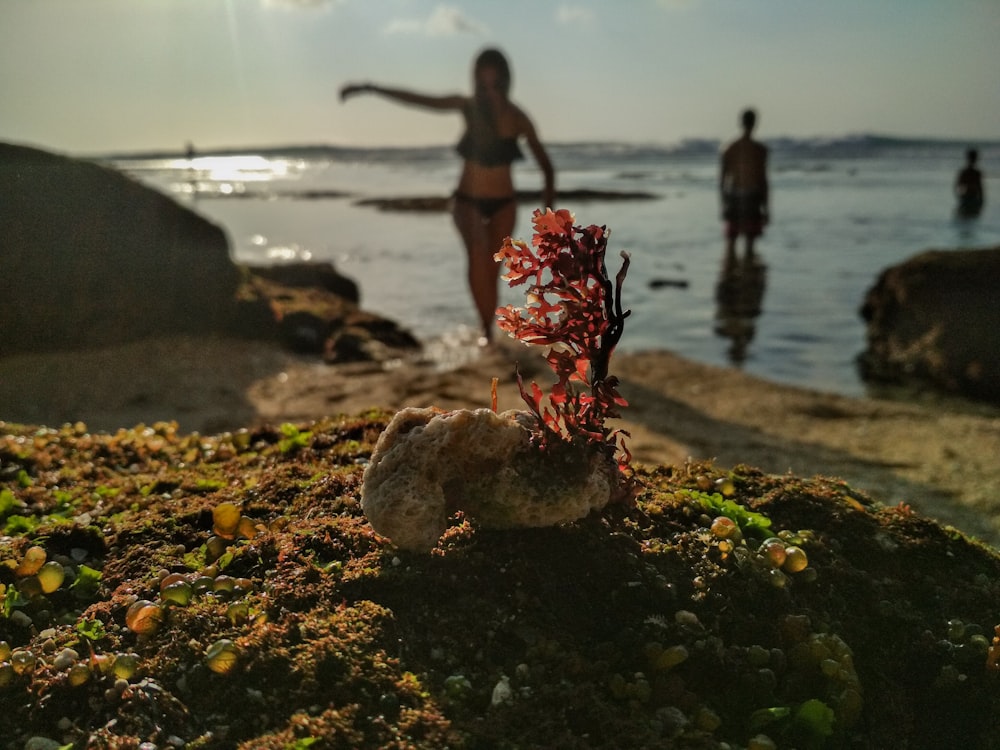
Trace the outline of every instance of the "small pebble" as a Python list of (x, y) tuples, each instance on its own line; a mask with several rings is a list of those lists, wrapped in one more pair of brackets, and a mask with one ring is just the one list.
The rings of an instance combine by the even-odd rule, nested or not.
[(79, 660), (79, 656), (78, 652), (70, 648), (65, 648), (57, 655), (53, 661), (54, 668), (60, 671), (66, 670)]
[(67, 681), (73, 687), (78, 687), (88, 682), (91, 678), (91, 673), (89, 668), (85, 662), (78, 662), (70, 666), (67, 672)]
[(24, 750), (58, 750), (62, 747), (61, 743), (45, 737), (37, 736), (33, 736), (27, 740), (24, 746)]
[(672, 706), (667, 706), (657, 709), (655, 716), (660, 721), (664, 731), (669, 735), (675, 735), (680, 732), (690, 723), (688, 718), (679, 708)]
[(34, 670), (38, 660), (32, 651), (25, 649), (19, 649), (12, 652), (10, 662), (15, 673), (22, 675), (29, 674)]
[(31, 617), (21, 610), (14, 610), (9, 616), (9, 621), (16, 626), (23, 628), (27, 628), (31, 627), (33, 623)]
[(695, 613), (687, 610), (678, 610), (675, 614), (675, 622), (679, 625), (694, 629), (699, 629), (702, 627), (699, 619)]
[(502, 676), (492, 691), (491, 705), (495, 706), (511, 702), (513, 697), (510, 685), (509, 680), (506, 676)]

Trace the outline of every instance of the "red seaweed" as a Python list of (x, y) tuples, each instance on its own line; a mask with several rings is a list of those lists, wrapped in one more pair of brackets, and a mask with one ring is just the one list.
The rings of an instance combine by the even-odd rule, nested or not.
[(625, 470), (631, 457), (621, 438), (628, 433), (607, 426), (606, 420), (620, 416), (618, 409), (628, 404), (618, 391), (618, 378), (609, 374), (610, 358), (623, 333), (624, 322), (631, 311), (622, 309), (622, 288), (629, 265), (629, 255), (622, 251), (623, 264), (612, 282), (604, 262), (610, 230), (605, 226), (578, 226), (569, 210), (536, 210), (533, 216), (534, 235), (531, 246), (508, 237), (495, 258), (506, 265), (505, 279), (511, 287), (528, 284), (525, 307), (505, 306), (497, 309), (499, 327), (526, 344), (549, 346), (546, 359), (557, 378), (547, 394), (533, 381), (527, 391), (519, 372), (518, 381), (522, 397), (539, 422), (534, 441), (544, 451), (560, 441), (599, 445), (613, 455), (620, 450), (619, 467)]

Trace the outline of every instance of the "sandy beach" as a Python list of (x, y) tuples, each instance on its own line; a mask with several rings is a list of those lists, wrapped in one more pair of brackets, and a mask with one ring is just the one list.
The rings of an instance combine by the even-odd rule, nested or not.
[[(689, 459), (713, 459), (720, 468), (749, 463), (768, 472), (837, 477), (888, 506), (903, 503), (997, 546), (1000, 539), (1000, 410), (962, 407), (938, 399), (906, 402), (869, 398), (857, 399), (774, 384), (732, 369), (698, 364), (665, 351), (617, 354), (612, 364), (630, 404), (622, 420), (635, 461), (644, 464), (677, 464)], [(421, 357), (403, 362), (327, 365), (288, 353), (267, 342), (180, 337), (66, 354), (19, 355), (0, 359), (0, 420), (50, 426), (78, 420), (97, 432), (159, 421), (177, 421), (183, 430), (208, 434), (261, 424), (311, 420), (330, 415), (362, 413), (372, 407), (435, 406), (447, 409), (489, 407), (491, 378), (499, 377), (498, 397), (500, 410), (522, 406), (513, 372), (515, 359), (527, 379), (549, 380), (538, 356), (510, 340), (484, 350), (458, 345), (428, 349)]]

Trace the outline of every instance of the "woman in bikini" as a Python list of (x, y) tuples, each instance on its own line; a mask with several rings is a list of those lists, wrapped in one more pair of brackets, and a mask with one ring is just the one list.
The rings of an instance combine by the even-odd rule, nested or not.
[(452, 201), (453, 219), (464, 243), (468, 258), (468, 280), (483, 332), (480, 344), (492, 341), (498, 297), (499, 264), (492, 258), (505, 239), (513, 233), (516, 215), (516, 195), (512, 177), (512, 162), (523, 157), (517, 141), (523, 136), (544, 177), (543, 206), (553, 207), (555, 201), (554, 172), (551, 162), (528, 116), (508, 98), (511, 82), (510, 68), (504, 55), (496, 49), (486, 49), (477, 56), (473, 69), (474, 91), (473, 96), (455, 95), (435, 96), (370, 84), (348, 84), (340, 92), (342, 100), (359, 93), (374, 93), (395, 101), (439, 111), (461, 112), (467, 128), (456, 148), (464, 160), (461, 176)]

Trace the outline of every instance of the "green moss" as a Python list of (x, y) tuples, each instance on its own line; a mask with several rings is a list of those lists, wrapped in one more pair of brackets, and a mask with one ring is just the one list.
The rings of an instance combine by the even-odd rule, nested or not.
[(704, 509), (729, 518), (736, 523), (744, 533), (754, 537), (763, 538), (771, 534), (772, 520), (762, 514), (750, 510), (733, 500), (724, 498), (720, 493), (708, 493), (685, 489), (678, 492), (701, 505)]

